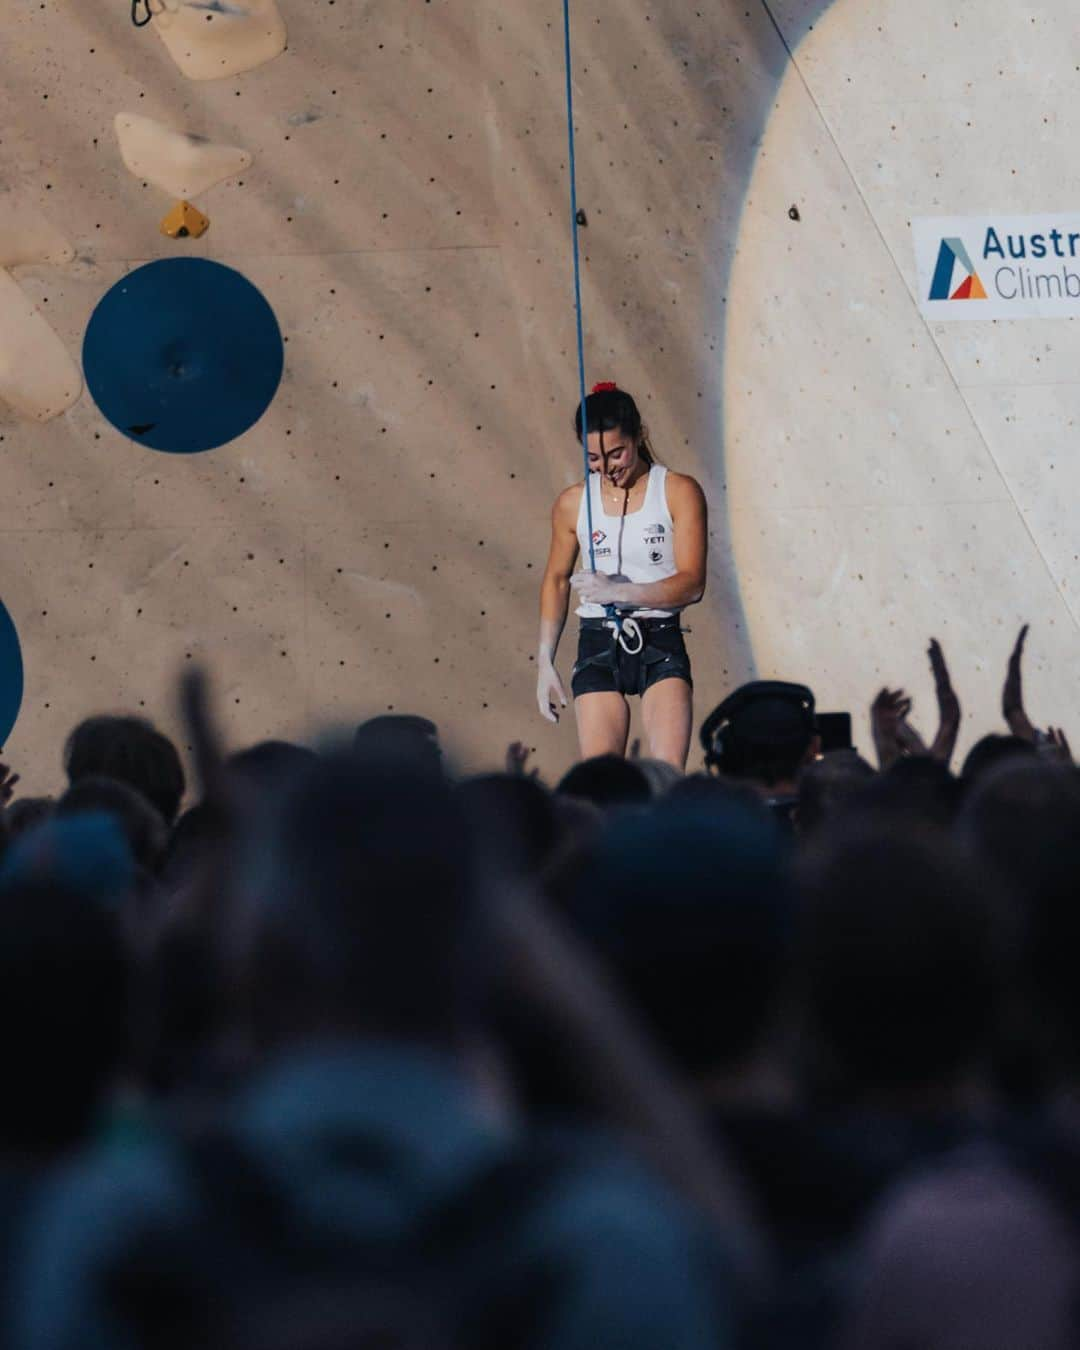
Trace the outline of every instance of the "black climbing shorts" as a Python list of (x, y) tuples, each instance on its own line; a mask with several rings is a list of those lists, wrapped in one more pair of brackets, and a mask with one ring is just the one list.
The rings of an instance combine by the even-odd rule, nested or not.
[(642, 651), (635, 655), (627, 654), (606, 619), (581, 619), (578, 658), (572, 671), (572, 691), (575, 698), (593, 692), (615, 692), (627, 695), (640, 695), (660, 681), (671, 678), (683, 679), (692, 686), (691, 668), (679, 617), (637, 620), (644, 639)]

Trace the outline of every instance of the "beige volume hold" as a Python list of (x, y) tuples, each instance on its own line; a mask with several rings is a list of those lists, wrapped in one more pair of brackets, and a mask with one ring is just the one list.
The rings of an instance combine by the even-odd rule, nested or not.
[(287, 29), (276, 0), (150, 0), (149, 10), (154, 16), (153, 25), (179, 69), (189, 79), (201, 81), (230, 77), (258, 67), (274, 59), (286, 49)]
[(45, 422), (63, 413), (79, 399), (83, 385), (81, 373), (57, 334), (7, 269), (30, 264), (64, 265), (72, 261), (76, 252), (68, 239), (39, 211), (10, 191), (0, 191), (0, 399), (29, 420)]
[(63, 413), (77, 401), (84, 387), (81, 373), (62, 341), (8, 271), (0, 269), (0, 398), (27, 419), (44, 423)]
[(162, 232), (174, 237), (199, 236), (209, 226), (208, 219), (192, 207), (189, 200), (248, 168), (253, 156), (241, 148), (211, 142), (203, 137), (179, 131), (141, 115), (121, 113), (115, 117), (115, 127), (123, 162), (133, 175), (160, 188), (177, 200), (161, 224)]

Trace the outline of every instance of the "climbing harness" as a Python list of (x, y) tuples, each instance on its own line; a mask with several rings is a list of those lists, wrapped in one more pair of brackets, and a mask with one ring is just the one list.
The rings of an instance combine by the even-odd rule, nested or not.
[[(587, 393), (586, 384), (580, 248), (578, 229), (584, 222), (584, 215), (578, 209), (576, 175), (576, 138), (574, 120), (573, 77), (570, 8), (570, 0), (563, 0), (567, 124), (568, 128), (568, 155), (570, 186), (570, 215), (572, 236), (577, 347), (582, 433), (590, 570), (596, 574), (594, 527), (590, 483), (591, 476), (588, 458), (588, 431), (586, 407)], [(638, 621), (621, 614), (613, 604), (605, 604), (606, 621), (627, 655), (638, 655), (644, 647), (644, 638)]]

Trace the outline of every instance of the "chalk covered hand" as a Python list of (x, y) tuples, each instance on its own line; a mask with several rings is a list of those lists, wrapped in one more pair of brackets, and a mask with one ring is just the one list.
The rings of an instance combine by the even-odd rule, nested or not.
[(568, 702), (566, 692), (560, 677), (549, 656), (542, 656), (539, 663), (537, 691), (537, 697), (539, 710), (544, 719), (554, 724), (559, 722), (559, 708), (567, 708)]
[(571, 577), (570, 583), (580, 600), (585, 603), (602, 605), (611, 604), (620, 604), (624, 600), (628, 579), (617, 576), (580, 570)]

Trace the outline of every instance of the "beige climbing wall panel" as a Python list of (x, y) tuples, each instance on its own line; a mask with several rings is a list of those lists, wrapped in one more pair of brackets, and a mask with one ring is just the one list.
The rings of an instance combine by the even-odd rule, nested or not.
[[(275, 0), (157, 0), (163, 6), (151, 24), (183, 74), (190, 79), (200, 81), (228, 78), (266, 64), (284, 51), (287, 40), (286, 24)], [(315, 0), (299, 0), (306, 5)]]
[(135, 177), (149, 182), (178, 199), (188, 199), (201, 195), (214, 186), (243, 172), (252, 163), (252, 155), (237, 147), (214, 143), (203, 137), (177, 130), (148, 117), (127, 113), (119, 113), (114, 123), (124, 164)]
[(25, 418), (38, 422), (47, 422), (63, 413), (77, 401), (83, 387), (81, 374), (62, 341), (9, 273), (0, 269), (0, 398)]

